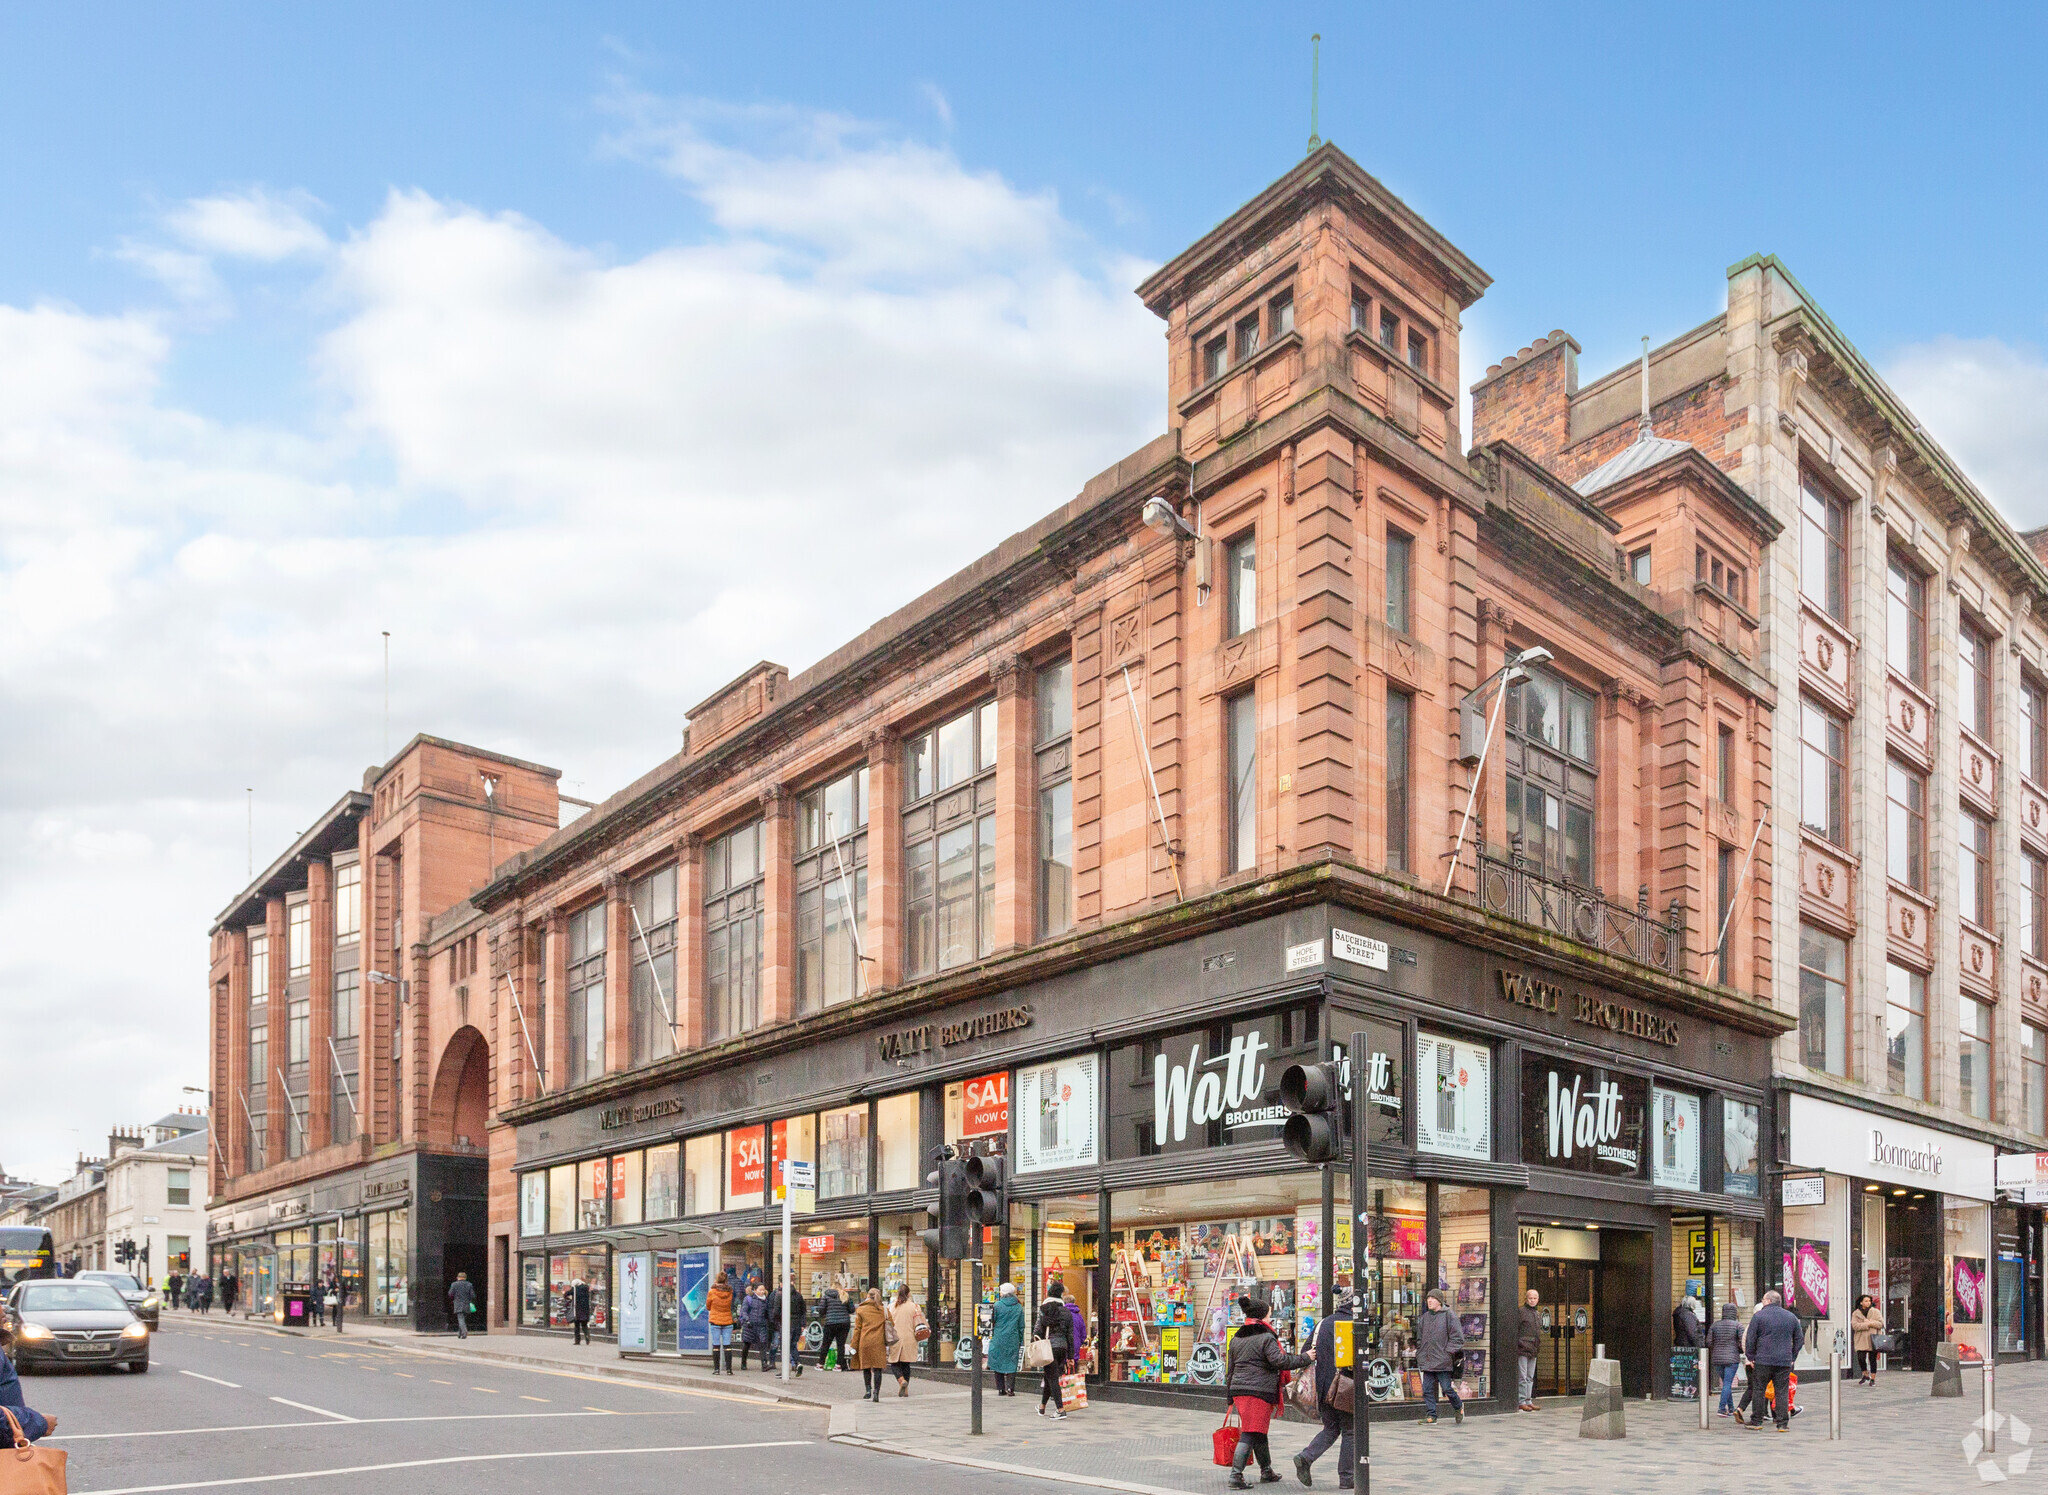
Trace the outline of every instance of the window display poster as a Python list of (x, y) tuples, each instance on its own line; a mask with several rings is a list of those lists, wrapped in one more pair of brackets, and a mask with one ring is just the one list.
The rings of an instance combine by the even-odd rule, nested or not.
[(1602, 1067), (1525, 1052), (1522, 1063), (1522, 1136), (1524, 1161), (1559, 1169), (1613, 1177), (1641, 1177), (1648, 1124), (1648, 1083), (1640, 1077)]
[(1481, 1160), (1491, 1159), (1491, 1109), (1490, 1050), (1486, 1045), (1464, 1042), (1422, 1031), (1417, 1034), (1417, 1071), (1420, 1079), (1416, 1137), (1418, 1151)]
[(1289, 1115), (1278, 1094), (1281, 1077), (1292, 1062), (1314, 1062), (1322, 1057), (1320, 1005), (1300, 1002), (1119, 1045), (1109, 1054), (1107, 1084), (1111, 1155), (1122, 1159), (1240, 1144), (1278, 1142)]
[(1338, 1015), (1332, 1025), (1339, 1040), (1333, 1047), (1333, 1056), (1337, 1059), (1348, 1100), (1354, 1076), (1348, 1045), (1353, 1032), (1364, 1032), (1370, 1052), (1365, 1057), (1363, 1064), (1371, 1104), (1371, 1134), (1368, 1139), (1371, 1149), (1398, 1148), (1404, 1144), (1402, 1120), (1404, 1090), (1402, 1068), (1405, 1035), (1401, 1026)]
[(649, 1353), (652, 1348), (652, 1295), (649, 1289), (652, 1257), (648, 1252), (620, 1253), (616, 1259), (618, 1283), (618, 1347), (621, 1353)]
[(1784, 1279), (1788, 1285), (1787, 1306), (1800, 1317), (1826, 1319), (1830, 1313), (1830, 1242), (1822, 1240), (1791, 1239), (1786, 1242), (1782, 1263)]
[(1294, 1222), (1293, 1217), (1266, 1217), (1242, 1222), (1243, 1231), (1255, 1256), (1287, 1256), (1295, 1253)]
[(1018, 1122), (1016, 1136), (1017, 1173), (1024, 1174), (1100, 1162), (1098, 1127), (1098, 1062), (1095, 1054), (1087, 1054), (1019, 1070), (1015, 1081)]
[(1003, 1136), (1008, 1132), (1010, 1100), (1010, 1074), (1003, 1071), (947, 1085), (945, 1094), (946, 1138), (951, 1142), (988, 1136)]
[(1952, 1279), (1953, 1321), (1957, 1324), (1976, 1324), (1984, 1322), (1986, 1265), (1985, 1258), (1959, 1255), (1952, 1258)]
[(1477, 1269), (1485, 1267), (1487, 1258), (1488, 1242), (1465, 1242), (1459, 1246), (1458, 1263), (1459, 1269)]
[(1755, 1197), (1759, 1195), (1758, 1159), (1760, 1127), (1760, 1113), (1757, 1105), (1724, 1098), (1724, 1170), (1723, 1193)]
[(729, 1205), (742, 1201), (756, 1205), (761, 1202), (765, 1178), (764, 1129), (756, 1125), (728, 1133), (728, 1172), (727, 1197)]
[(678, 1348), (683, 1351), (709, 1350), (708, 1294), (713, 1273), (714, 1248), (692, 1248), (678, 1252)]
[(1700, 1101), (1697, 1096), (1653, 1086), (1653, 1119), (1656, 1129), (1653, 1156), (1653, 1183), (1658, 1186), (1697, 1191), (1700, 1186)]

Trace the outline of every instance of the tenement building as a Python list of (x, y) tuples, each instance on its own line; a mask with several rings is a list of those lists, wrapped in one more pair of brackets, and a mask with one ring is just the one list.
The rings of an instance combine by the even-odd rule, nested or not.
[[(1616, 534), (1631, 569), (1673, 598), (1690, 595), (1763, 641), (1757, 663), (1781, 694), (1767, 837), (1777, 839), (1779, 876), (1768, 890), (1774, 972), (1764, 989), (1797, 1025), (1775, 1045), (1775, 1141), (1769, 1223), (1794, 1308), (1811, 1323), (1808, 1357), (1821, 1363), (1860, 1295), (1875, 1297), (1905, 1347), (1894, 1362), (1925, 1370), (1944, 1341), (1966, 1358), (2042, 1354), (2040, 1202), (2048, 1196), (2048, 998), (2048, 634), (2037, 614), (2048, 595), (2038, 536), (2017, 536), (1780, 262), (1752, 257), (1728, 271), (1724, 312), (1647, 356), (1647, 396), (1658, 430), (1698, 447), (1788, 533), (1760, 570), (1644, 512)], [(1511, 442), (1587, 493), (1624, 458), (1641, 396), (1635, 367), (1579, 388), (1572, 340), (1558, 331), (1490, 370), (1473, 391), (1476, 434)], [(1749, 829), (1710, 810), (1708, 832), (1727, 856)]]
[(460, 1269), (480, 1278), (485, 1254), (487, 1067), (463, 992), (429, 979), (426, 936), (431, 924), (486, 881), (496, 858), (539, 842), (559, 826), (556, 770), (422, 734), (335, 802), (219, 913), (212, 926), (209, 1012), (214, 1120), (207, 1236), (211, 1276), (236, 1278), (240, 1310), (282, 1313), (281, 1289), (338, 1280), (348, 1290), (347, 1311), (430, 1329), (448, 1326), (445, 1284)]
[[(909, 1287), (937, 1328), (927, 1354), (950, 1362), (964, 1321), (958, 1279), (924, 1247), (933, 1154), (949, 1144), (1007, 1156), (1009, 1220), (985, 1232), (985, 1291), (1014, 1280), (1029, 1308), (1058, 1279), (1086, 1313), (1096, 1383), (1157, 1396), (1216, 1388), (1241, 1282), (1259, 1280), (1290, 1343), (1355, 1287), (1384, 1327), (1371, 1391), (1392, 1406), (1420, 1393), (1411, 1325), (1431, 1285), (1450, 1294), (1471, 1338), (1465, 1380), (1482, 1403), (1512, 1404), (1515, 1300), (1532, 1287), (1546, 1306), (1542, 1390), (1578, 1390), (1596, 1342), (1621, 1359), (1630, 1393), (1669, 1386), (1671, 1309), (1686, 1285), (1749, 1310), (1769, 1269), (1762, 1182), (1776, 1134), (1768, 1102), (1772, 1045), (1785, 1032), (1771, 784), (1778, 740), (1760, 587), (1782, 522), (1678, 422), (1622, 437), (1596, 482), (1539, 439), (1502, 431), (1467, 454), (1458, 423), (1460, 317), (1489, 284), (1482, 270), (1339, 150), (1323, 147), (1139, 288), (1167, 331), (1167, 430), (978, 561), (797, 675), (764, 661), (690, 710), (685, 749), (572, 825), (512, 857), (432, 934), (423, 982), (462, 983), (489, 1070), (491, 1320), (527, 1331), (562, 1330), (573, 1284), (589, 1284), (594, 1327), (632, 1353), (679, 1354), (705, 1347), (704, 1286), (713, 1272), (771, 1275), (780, 1161), (811, 1162), (819, 1201), (795, 1243), (801, 1290)], [(1342, 1050), (1371, 1105), (1371, 1197), (1351, 1199), (1346, 1172), (1296, 1165), (1280, 1143), (1283, 1068)], [(1352, 1280), (1352, 1221), (1375, 1222), (1368, 1280)], [(1692, 584), (1693, 551), (1716, 557), (1718, 585)]]

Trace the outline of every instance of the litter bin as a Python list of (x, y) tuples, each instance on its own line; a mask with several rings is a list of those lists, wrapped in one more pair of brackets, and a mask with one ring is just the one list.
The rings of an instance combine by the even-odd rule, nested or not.
[(276, 1296), (273, 1315), (275, 1322), (284, 1327), (305, 1328), (310, 1322), (310, 1311), (314, 1290), (313, 1285), (308, 1283), (287, 1283), (280, 1287)]

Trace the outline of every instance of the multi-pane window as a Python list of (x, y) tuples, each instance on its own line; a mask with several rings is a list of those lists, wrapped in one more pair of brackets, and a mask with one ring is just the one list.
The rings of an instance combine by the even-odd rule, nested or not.
[(248, 1013), (249, 1051), (248, 1085), (253, 1089), (266, 1085), (269, 1069), (267, 1045), (268, 1033), (268, 986), (269, 966), (268, 935), (251, 932), (248, 938), (250, 985)]
[(287, 999), (287, 1045), (286, 1064), (293, 1069), (301, 1068), (310, 1061), (310, 1000), (302, 996)]
[(1506, 710), (1507, 742), (1507, 817), (1509, 837), (1519, 837), (1523, 853), (1540, 872), (1586, 886), (1592, 886), (1597, 778), (1593, 742), (1593, 696), (1546, 673), (1533, 672), (1509, 688)]
[(289, 907), (287, 911), (287, 958), (288, 977), (295, 978), (308, 974), (311, 966), (311, 903), (301, 902)]
[(1964, 725), (1981, 737), (1988, 739), (1991, 731), (1991, 649), (1985, 634), (1966, 621), (1958, 630), (1957, 643), (1958, 671), (1958, 712)]
[(166, 1203), (171, 1206), (189, 1206), (191, 1202), (191, 1184), (192, 1170), (188, 1168), (183, 1169), (173, 1168), (166, 1170)]
[(1965, 996), (1959, 999), (1959, 1097), (1961, 1110), (1979, 1119), (1989, 1119), (1991, 1110), (1992, 1075), (1991, 1008), (1987, 1004)]
[(1809, 1068), (1839, 1075), (1846, 1074), (1847, 990), (1847, 947), (1845, 941), (1812, 925), (1800, 925), (1799, 1026), (1801, 1061)]
[(360, 972), (354, 968), (335, 972), (333, 979), (332, 1036), (336, 1041), (354, 1039), (360, 1031), (359, 1007), (360, 995)]
[(763, 936), (765, 872), (762, 850), (762, 822), (756, 821), (707, 841), (704, 856), (704, 895), (706, 1027), (708, 1040), (715, 1042), (735, 1037), (758, 1025)]
[(1964, 919), (1983, 928), (1991, 928), (1993, 916), (1992, 889), (1992, 832), (1988, 822), (1971, 812), (1962, 811), (1958, 821), (1959, 861), (1958, 866), (1959, 912)]
[(1926, 682), (1926, 578), (1894, 553), (1888, 557), (1887, 584), (1887, 661), (1891, 669), (1924, 689)]
[(1651, 547), (1643, 547), (1631, 553), (1628, 558), (1629, 575), (1638, 585), (1651, 586), (1654, 573), (1653, 568), (1653, 557)]
[(2048, 1029), (2032, 1023), (2023, 1023), (2021, 1027), (2022, 1107), (2022, 1124), (2027, 1131), (2036, 1135), (2048, 1134)]
[(1228, 698), (1225, 707), (1227, 782), (1226, 822), (1228, 837), (1226, 865), (1232, 873), (1256, 869), (1258, 860), (1257, 805), (1258, 795), (1256, 694), (1251, 689)]
[(1737, 878), (1737, 854), (1733, 847), (1723, 844), (1717, 849), (1717, 877), (1716, 926), (1718, 942), (1715, 968), (1717, 982), (1728, 984), (1728, 967), (1729, 941), (1732, 922), (1731, 916)]
[(252, 1000), (260, 1000), (267, 997), (269, 989), (269, 957), (267, 933), (252, 931), (248, 937), (249, 975), (249, 993)]
[(629, 991), (630, 1063), (639, 1066), (675, 1052), (676, 956), (678, 917), (678, 868), (671, 863), (631, 882), (628, 891), (629, 919), (632, 924), (631, 962)]
[(1718, 727), (1716, 750), (1716, 798), (1722, 804), (1732, 806), (1736, 801), (1735, 732), (1733, 728), (1725, 724)]
[(798, 802), (796, 858), (793, 867), (796, 890), (796, 1004), (799, 1015), (808, 1015), (860, 996), (866, 987), (862, 945), (867, 916), (868, 872), (869, 770), (864, 764), (802, 794)]
[(1235, 329), (1236, 357), (1239, 362), (1249, 359), (1259, 351), (1261, 346), (1261, 323), (1259, 315), (1255, 312), (1239, 321)]
[(2048, 862), (2031, 853), (2023, 853), (2022, 862), (2023, 880), (2020, 903), (2020, 946), (2022, 953), (2039, 960), (2048, 960)]
[(1369, 331), (1370, 303), (1366, 293), (1354, 287), (1352, 291), (1350, 303), (1350, 326), (1353, 331)]
[(1203, 352), (1203, 379), (1205, 383), (1222, 377), (1229, 369), (1228, 337), (1218, 336), (1207, 343)]
[(1746, 593), (1746, 574), (1744, 570), (1704, 547), (1697, 547), (1695, 553), (1696, 581), (1739, 606), (1747, 606)]
[(1894, 758), (1888, 758), (1886, 765), (1887, 811), (1886, 852), (1888, 877), (1920, 892), (1926, 890), (1926, 783), (1923, 775)]
[(1268, 305), (1268, 326), (1270, 338), (1276, 339), (1293, 331), (1295, 326), (1295, 311), (1292, 291), (1287, 291), (1272, 299)]
[(1389, 629), (1402, 633), (1412, 633), (1412, 568), (1413, 538), (1398, 531), (1389, 530), (1386, 540), (1386, 624)]
[(1383, 307), (1380, 313), (1378, 325), (1378, 341), (1389, 351), (1396, 349), (1399, 339), (1399, 320), (1396, 313)]
[(334, 868), (334, 900), (335, 938), (338, 944), (353, 941), (360, 937), (362, 914), (362, 871), (360, 863), (350, 863)]
[(1890, 1092), (1914, 1099), (1925, 1099), (1926, 1045), (1926, 976), (1896, 964), (1888, 964), (1886, 970), (1887, 992), (1886, 1016), (1887, 1080)]
[(601, 901), (569, 916), (567, 923), (567, 958), (569, 1083), (574, 1086), (600, 1077), (605, 1071), (607, 902)]
[(1842, 718), (1809, 698), (1800, 699), (1801, 744), (1801, 822), (1837, 845), (1845, 844), (1847, 821), (1847, 728)]
[(1227, 637), (1235, 637), (1255, 629), (1258, 623), (1257, 602), (1257, 555), (1255, 534), (1248, 533), (1229, 543), (1226, 554), (1227, 611), (1226, 617)]
[(1038, 935), (1042, 939), (1063, 933), (1074, 927), (1074, 840), (1072, 758), (1073, 689), (1071, 660), (1062, 660), (1039, 669), (1036, 681), (1035, 765), (1038, 787)]
[(906, 974), (916, 977), (966, 964), (992, 953), (995, 882), (995, 806), (998, 706), (990, 701), (917, 735), (906, 746), (906, 807), (903, 824), (906, 883)]
[(2048, 691), (2034, 679), (2023, 677), (2018, 693), (2023, 723), (2023, 770), (2037, 784), (2048, 783)]
[(266, 1137), (266, 1127), (267, 1119), (263, 1111), (256, 1106), (254, 1096), (250, 1102), (250, 1111), (245, 1121), (247, 1161), (249, 1171), (260, 1171), (267, 1166)]
[(330, 1138), (334, 1144), (343, 1144), (354, 1140), (356, 1133), (356, 1112), (362, 1101), (357, 1072), (353, 1069), (337, 1068), (331, 1092)]
[(1386, 700), (1386, 865), (1393, 870), (1412, 870), (1410, 793), (1411, 795), (1413, 695), (1403, 691), (1389, 690)]
[(1846, 506), (1808, 475), (1802, 481), (1800, 532), (1801, 591), (1808, 600), (1838, 621), (1846, 621)]

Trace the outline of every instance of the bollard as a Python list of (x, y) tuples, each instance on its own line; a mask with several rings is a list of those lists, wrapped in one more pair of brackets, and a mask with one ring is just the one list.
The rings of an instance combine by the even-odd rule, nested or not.
[(1709, 1429), (1708, 1394), (1707, 1390), (1710, 1370), (1709, 1362), (1710, 1352), (1706, 1345), (1701, 1345), (1698, 1351), (1698, 1378), (1699, 1426), (1702, 1431)]
[(1830, 1441), (1839, 1441), (1841, 1437), (1841, 1393), (1843, 1369), (1840, 1353), (1836, 1351), (1830, 1354)]
[(1984, 1362), (1983, 1385), (1983, 1405), (1984, 1451), (1988, 1453), (1996, 1453), (1996, 1429), (1997, 1425), (1994, 1382), (1995, 1372), (1994, 1359), (1987, 1357)]

